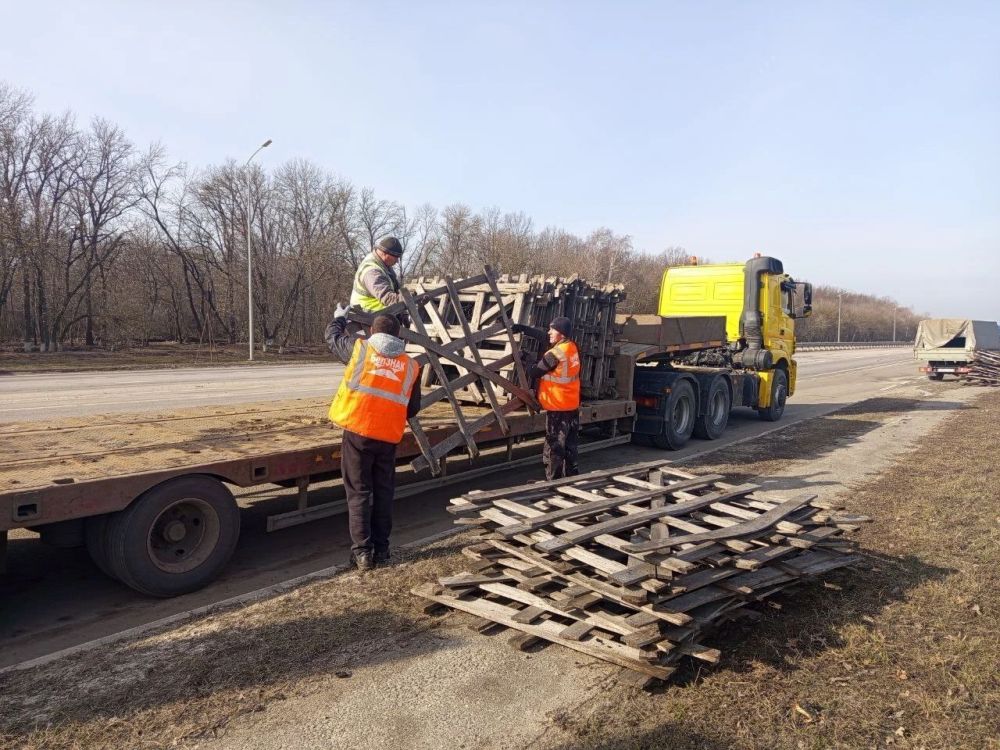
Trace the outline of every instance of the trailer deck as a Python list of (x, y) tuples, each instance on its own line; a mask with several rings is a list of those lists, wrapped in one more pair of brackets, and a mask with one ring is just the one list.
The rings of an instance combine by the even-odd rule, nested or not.
[[(119, 510), (147, 489), (173, 477), (193, 473), (211, 475), (241, 487), (273, 483), (289, 486), (337, 477), (340, 467), (341, 430), (327, 420), (328, 399), (298, 399), (279, 402), (252, 403), (234, 407), (197, 408), (150, 414), (117, 415), (7, 424), (0, 428), (0, 530), (32, 526)], [(522, 438), (544, 431), (545, 416), (521, 410), (508, 414), (509, 434), (505, 436), (495, 424), (474, 434), (478, 444)], [(455, 417), (448, 403), (440, 401), (421, 412), (421, 422), (432, 446), (446, 439), (455, 432)], [(604, 400), (581, 406), (581, 424), (604, 422), (632, 416), (636, 412), (632, 400)], [(420, 449), (409, 428), (398, 449), (401, 462), (420, 456)], [(467, 407), (470, 421), (489, 412), (489, 407)]]

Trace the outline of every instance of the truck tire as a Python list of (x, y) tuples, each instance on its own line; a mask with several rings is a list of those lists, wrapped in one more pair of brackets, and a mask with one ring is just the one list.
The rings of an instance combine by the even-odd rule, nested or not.
[(235, 550), (240, 531), (240, 513), (232, 494), (220, 481), (207, 476), (191, 475), (170, 480), (147, 491), (125, 509), (110, 516), (105, 533), (109, 567), (113, 575), (131, 588), (150, 596), (169, 597), (191, 592), (206, 585), (220, 573)]
[(688, 380), (678, 380), (673, 384), (669, 398), (667, 402), (664, 423), (664, 434), (652, 435), (652, 441), (655, 447), (665, 450), (678, 450), (686, 444), (692, 435), (697, 413), (697, 404), (693, 387)]
[(728, 424), (729, 415), (731, 410), (731, 398), (728, 386), (721, 377), (717, 377), (712, 380), (707, 397), (706, 412), (698, 417), (694, 424), (693, 434), (700, 438), (710, 440), (718, 439), (722, 435)]
[(85, 519), (84, 524), (84, 538), (87, 551), (92, 560), (102, 573), (111, 578), (116, 578), (111, 570), (108, 558), (108, 549), (106, 539), (106, 532), (109, 515), (103, 514)]
[(929, 373), (927, 376), (929, 380), (934, 381), (942, 381), (944, 377), (944, 373)]
[(780, 420), (783, 414), (787, 397), (787, 375), (783, 369), (776, 369), (772, 371), (771, 386), (771, 397), (770, 406), (758, 410), (759, 417), (766, 421), (775, 422)]

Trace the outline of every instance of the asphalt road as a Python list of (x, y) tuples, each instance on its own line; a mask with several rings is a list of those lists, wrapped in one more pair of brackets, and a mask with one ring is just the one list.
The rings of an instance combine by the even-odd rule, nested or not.
[[(0, 377), (0, 422), (27, 421), (105, 413), (137, 412), (211, 405), (222, 405), (293, 398), (332, 395), (343, 371), (342, 364), (323, 365), (288, 365), (253, 367), (234, 367), (44, 374), (15, 374)], [(799, 353), (796, 357), (803, 378), (822, 377), (844, 374), (855, 368), (868, 368), (889, 362), (912, 361), (909, 349), (875, 349)]]
[(45, 374), (15, 374), (0, 376), (0, 422), (28, 421), (97, 414), (167, 410), (198, 406), (222, 405), (325, 395), (333, 395), (344, 368), (339, 364), (323, 365), (293, 365), (92, 372)]
[[(82, 549), (57, 549), (41, 544), (34, 535), (19, 531), (9, 540), (7, 577), (0, 582), (0, 668), (345, 562), (349, 551), (346, 516), (337, 516), (267, 534), (266, 516), (295, 508), (294, 497), (278, 488), (242, 493), (243, 527), (240, 545), (224, 576), (204, 590), (170, 600), (148, 599), (101, 575)], [(0, 384), (5, 403), (29, 409), (52, 405), (46, 416), (140, 410), (156, 387), (156, 398), (149, 407), (192, 405), (191, 390), (205, 398), (197, 404), (226, 403), (331, 393), (338, 379), (334, 366), (287, 366), (249, 370), (228, 368), (159, 372), (119, 372), (5, 377)], [(865, 398), (888, 395), (898, 388), (922, 383), (908, 349), (802, 353), (799, 360), (799, 386), (779, 425), (762, 422), (750, 410), (735, 410), (724, 438), (712, 443), (693, 439), (684, 450), (670, 454), (652, 448), (624, 445), (582, 456), (583, 471), (664, 457), (681, 458), (820, 415)], [(405, 544), (450, 529), (454, 518), (445, 512), (448, 498), (477, 487), (485, 489), (511, 483), (512, 478), (501, 473), (398, 500), (393, 544)], [(51, 387), (75, 393), (76, 403), (52, 404)], [(540, 464), (517, 469), (516, 482), (543, 476)], [(313, 503), (330, 499), (331, 489), (318, 489)], [(17, 399), (10, 396), (11, 383), (19, 389)]]

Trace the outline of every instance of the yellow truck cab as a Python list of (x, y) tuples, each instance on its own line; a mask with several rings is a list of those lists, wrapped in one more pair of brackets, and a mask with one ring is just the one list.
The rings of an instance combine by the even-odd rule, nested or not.
[(710, 439), (718, 437), (727, 424), (729, 411), (738, 405), (756, 409), (763, 420), (776, 421), (783, 415), (786, 398), (794, 393), (797, 373), (795, 358), (795, 320), (811, 314), (811, 284), (793, 281), (777, 258), (757, 255), (745, 263), (697, 264), (667, 268), (662, 277), (658, 313), (663, 318), (725, 317), (726, 340), (721, 348), (663, 360), (636, 374), (637, 433), (649, 435), (658, 446), (676, 449), (692, 434)]

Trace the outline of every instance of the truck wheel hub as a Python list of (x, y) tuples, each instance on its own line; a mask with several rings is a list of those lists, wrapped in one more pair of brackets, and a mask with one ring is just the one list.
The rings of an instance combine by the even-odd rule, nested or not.
[(172, 543), (176, 543), (184, 539), (187, 534), (187, 530), (183, 522), (175, 520), (166, 525), (164, 532), (164, 536), (166, 540)]
[(184, 573), (194, 569), (206, 561), (215, 549), (220, 539), (221, 526), (219, 517), (212, 505), (201, 498), (186, 498), (174, 502), (161, 512), (150, 529), (147, 542), (147, 550), (150, 559), (159, 569), (169, 573)]

